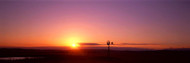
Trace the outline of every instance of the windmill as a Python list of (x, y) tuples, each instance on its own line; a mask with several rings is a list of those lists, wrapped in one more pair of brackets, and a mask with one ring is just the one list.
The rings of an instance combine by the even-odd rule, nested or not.
[(113, 42), (110, 42), (109, 40), (107, 41), (108, 49), (107, 56), (110, 57), (110, 45), (113, 45)]

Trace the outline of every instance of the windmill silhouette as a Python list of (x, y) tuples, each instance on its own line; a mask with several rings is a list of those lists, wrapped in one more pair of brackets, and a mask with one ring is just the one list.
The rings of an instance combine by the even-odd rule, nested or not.
[(113, 45), (113, 42), (110, 42), (109, 40), (107, 41), (108, 49), (107, 56), (110, 57), (110, 45)]

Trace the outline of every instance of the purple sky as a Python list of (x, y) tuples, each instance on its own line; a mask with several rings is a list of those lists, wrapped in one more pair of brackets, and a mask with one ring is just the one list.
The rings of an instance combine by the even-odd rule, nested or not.
[(54, 46), (74, 41), (77, 42), (86, 42), (101, 43), (110, 40), (119, 43), (139, 43), (169, 45), (178, 45), (181, 47), (190, 47), (190, 1), (184, 0), (142, 0), (144, 1), (137, 0), (133, 1), (133, 0), (91, 0), (74, 0), (70, 1), (66, 0), (26, 0), (1, 0), (0, 3), (0, 34), (0, 46), (28, 46), (26, 45), (37, 46), (48, 45)]

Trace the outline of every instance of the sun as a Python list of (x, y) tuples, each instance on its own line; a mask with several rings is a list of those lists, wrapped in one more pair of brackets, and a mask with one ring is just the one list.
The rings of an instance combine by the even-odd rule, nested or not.
[(69, 37), (69, 39), (68, 37), (66, 41), (65, 39), (66, 43), (64, 45), (69, 47), (73, 49), (76, 49), (81, 46), (80, 45), (79, 43), (83, 41), (79, 38), (77, 37)]
[(74, 48), (78, 48), (79, 46), (79, 44), (75, 43), (71, 44), (71, 47)]
[(72, 47), (76, 47), (76, 44), (72, 44)]

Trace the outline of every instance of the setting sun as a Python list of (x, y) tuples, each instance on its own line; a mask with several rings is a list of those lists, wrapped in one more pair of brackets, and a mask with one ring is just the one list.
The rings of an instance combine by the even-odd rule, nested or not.
[(72, 48), (76, 48), (79, 47), (79, 44), (74, 43), (70, 46), (72, 46)]

